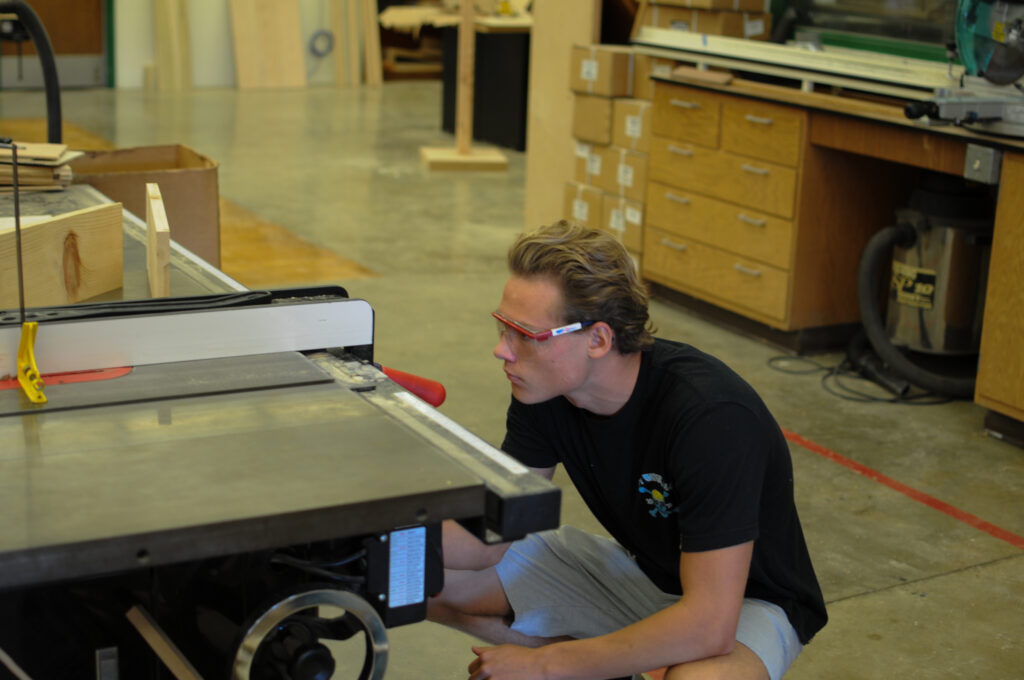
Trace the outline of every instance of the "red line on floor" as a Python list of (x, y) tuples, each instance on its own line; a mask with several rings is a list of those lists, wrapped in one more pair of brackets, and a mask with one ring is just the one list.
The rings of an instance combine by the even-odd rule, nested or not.
[(1024, 537), (992, 524), (936, 498), (900, 482), (877, 471), (783, 428), (783, 433), (787, 440), (823, 457), (884, 485), (912, 499), (1006, 542), (1024, 551)]

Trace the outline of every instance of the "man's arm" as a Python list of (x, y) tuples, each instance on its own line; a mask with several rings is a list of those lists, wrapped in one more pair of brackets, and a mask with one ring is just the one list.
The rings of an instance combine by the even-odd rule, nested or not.
[[(489, 568), (500, 562), (510, 543), (486, 544), (453, 520), (444, 520), (442, 527), (442, 542), (445, 568), (459, 570), (480, 570)], [(556, 467), (549, 468), (530, 468), (531, 471), (551, 481)]]
[(680, 560), (680, 576), (684, 594), (678, 602), (651, 616), (614, 633), (594, 638), (557, 643), (533, 650), (507, 645), (477, 650), (479, 656), (470, 667), (471, 678), (490, 678), (497, 680), (538, 677), (565, 679), (620, 676), (730, 653), (735, 645), (736, 628), (744, 595), (753, 547), (753, 541), (735, 546), (699, 553), (684, 553)]

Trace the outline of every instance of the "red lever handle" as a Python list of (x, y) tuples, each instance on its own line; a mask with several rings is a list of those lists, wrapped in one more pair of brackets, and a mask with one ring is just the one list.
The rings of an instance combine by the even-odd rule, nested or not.
[(446, 393), (444, 386), (439, 382), (394, 369), (382, 366), (381, 370), (390, 379), (436, 408), (445, 401)]

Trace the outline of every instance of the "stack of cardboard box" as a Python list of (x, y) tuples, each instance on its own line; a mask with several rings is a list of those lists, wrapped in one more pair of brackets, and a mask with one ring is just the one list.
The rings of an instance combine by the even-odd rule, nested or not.
[(647, 76), (639, 72), (638, 66), (649, 67), (649, 59), (641, 64), (630, 48), (621, 46), (595, 45), (572, 47), (571, 88), (574, 92), (573, 134), (576, 142), (576, 168), (574, 180), (565, 189), (564, 215), (567, 219), (613, 233), (638, 259), (642, 251), (643, 203), (646, 190), (648, 153), (650, 142), (650, 89)]
[(644, 15), (639, 17), (640, 25), (740, 38), (766, 40), (770, 39), (771, 27), (770, 0), (655, 0), (647, 5)]
[(571, 88), (574, 93), (573, 135), (575, 140), (576, 168), (574, 180), (565, 187), (564, 218), (610, 232), (620, 240), (639, 262), (643, 249), (644, 202), (647, 189), (647, 171), (653, 91), (652, 75), (669, 76), (677, 62), (634, 53), (630, 47), (606, 45), (572, 47)]

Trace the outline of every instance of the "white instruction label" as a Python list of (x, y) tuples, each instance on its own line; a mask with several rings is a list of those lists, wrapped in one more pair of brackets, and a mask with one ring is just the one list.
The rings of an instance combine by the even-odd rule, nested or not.
[(641, 137), (643, 133), (642, 116), (638, 115), (627, 115), (625, 119), (625, 132), (626, 136), (636, 139)]
[(394, 531), (389, 534), (390, 546), (389, 589), (388, 595), (390, 608), (394, 608), (424, 602), (425, 595), (426, 527), (416, 527), (409, 529)]
[(589, 156), (587, 159), (587, 175), (600, 175), (602, 167), (602, 156), (594, 154)]
[(573, 219), (579, 222), (587, 222), (589, 215), (589, 206), (586, 201), (579, 199), (574, 199), (572, 209)]
[(625, 209), (625, 220), (629, 223), (640, 226), (642, 222), (642, 211), (634, 207), (628, 206)]
[(584, 59), (581, 64), (581, 71), (580, 75), (583, 80), (592, 82), (597, 80), (599, 67), (598, 61), (594, 59)]
[(617, 182), (620, 186), (629, 187), (633, 187), (634, 179), (634, 169), (630, 166), (624, 163), (620, 163), (618, 166), (617, 177)]
[(765, 23), (763, 19), (758, 19), (754, 20), (748, 20), (745, 24), (745, 37), (748, 38), (752, 36), (758, 36), (765, 33)]
[(586, 143), (577, 141), (576, 144), (576, 150), (575, 155), (579, 158), (588, 158), (591, 154), (592, 149), (591, 145)]

